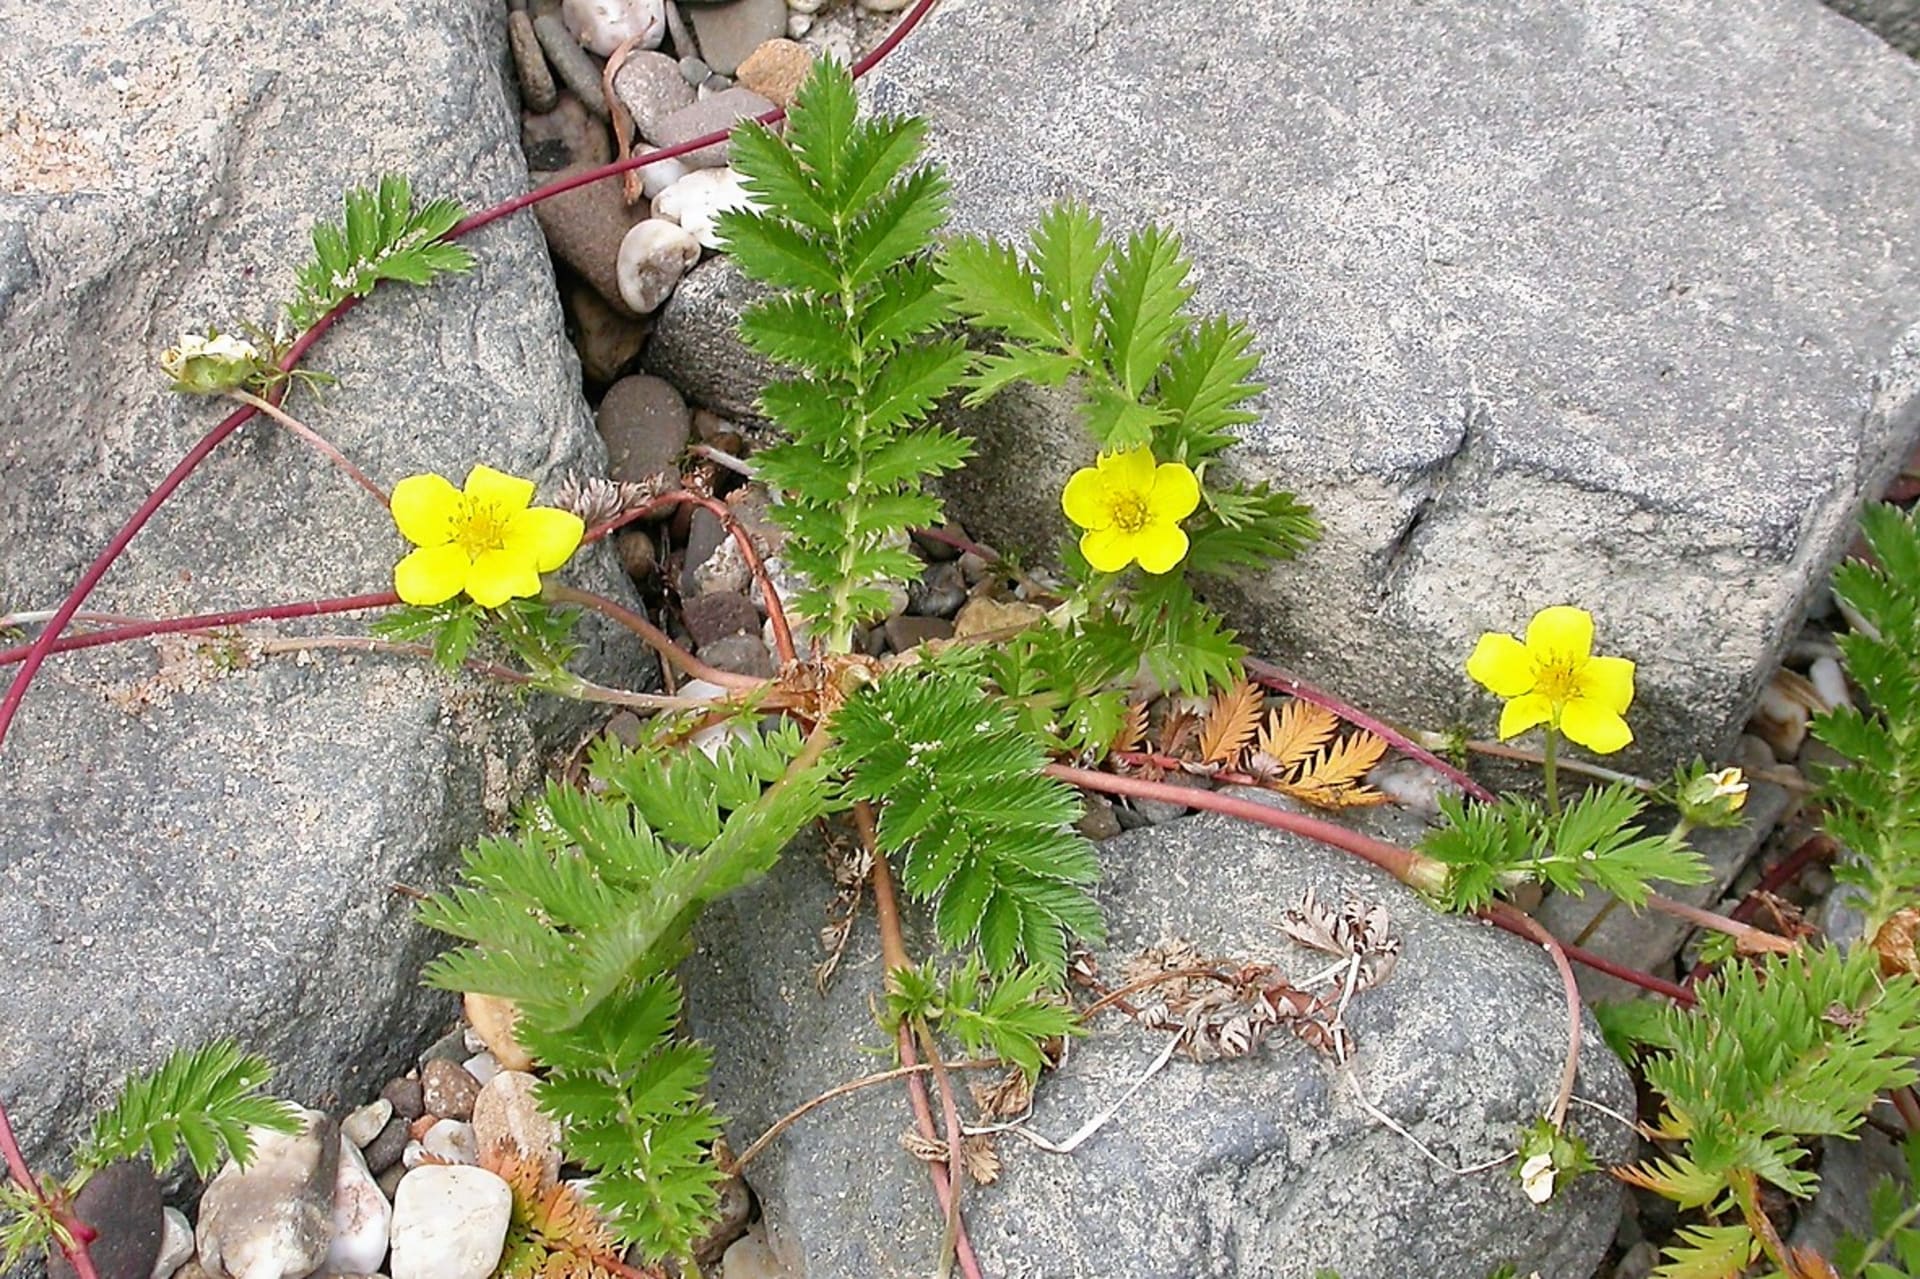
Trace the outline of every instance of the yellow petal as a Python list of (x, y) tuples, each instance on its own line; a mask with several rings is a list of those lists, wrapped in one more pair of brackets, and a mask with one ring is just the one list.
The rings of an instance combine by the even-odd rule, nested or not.
[(1111, 511), (1106, 499), (1107, 487), (1097, 468), (1082, 468), (1074, 473), (1063, 490), (1062, 503), (1065, 514), (1076, 525), (1086, 529), (1105, 529), (1111, 524)]
[(1579, 696), (1593, 699), (1618, 715), (1623, 715), (1630, 707), (1634, 694), (1633, 681), (1635, 666), (1631, 660), (1615, 657), (1595, 657), (1588, 660), (1578, 671)]
[(1569, 701), (1562, 712), (1559, 726), (1568, 739), (1597, 753), (1606, 754), (1618, 751), (1631, 743), (1634, 738), (1625, 720), (1608, 706), (1593, 698), (1577, 697)]
[(1552, 704), (1545, 695), (1530, 693), (1512, 699), (1505, 705), (1498, 728), (1498, 737), (1503, 741), (1539, 724), (1549, 721), (1552, 715)]
[(483, 465), (476, 465), (470, 471), (465, 482), (465, 493), (471, 499), (490, 503), (503, 514), (521, 510), (529, 506), (536, 487), (532, 481), (513, 476)]
[(466, 593), (477, 603), (486, 608), (496, 608), (511, 598), (537, 596), (540, 591), (540, 580), (531, 560), (505, 551), (489, 550), (474, 558), (466, 582)]
[(1134, 554), (1145, 571), (1152, 574), (1163, 574), (1175, 567), (1186, 555), (1190, 542), (1184, 531), (1169, 523), (1153, 523), (1134, 536)]
[(465, 551), (457, 544), (445, 543), (437, 546), (423, 547), (410, 553), (397, 564), (394, 571), (395, 592), (408, 604), (430, 606), (442, 603), (458, 594), (466, 587), (471, 563)]
[(1466, 665), (1469, 676), (1500, 697), (1514, 698), (1530, 692), (1536, 684), (1533, 663), (1526, 647), (1513, 635), (1501, 633), (1485, 633), (1480, 638)]
[(1151, 450), (1145, 446), (1119, 453), (1101, 454), (1096, 463), (1101, 478), (1110, 489), (1135, 492), (1144, 495), (1150, 491), (1154, 478), (1155, 464)]
[(1135, 537), (1117, 528), (1108, 527), (1089, 531), (1080, 539), (1080, 549), (1090, 566), (1100, 572), (1117, 572), (1127, 567), (1134, 558)]
[(391, 513), (402, 535), (416, 546), (437, 546), (452, 540), (454, 524), (465, 508), (460, 492), (442, 476), (429, 473), (406, 477), (396, 484), (390, 496)]
[(567, 562), (581, 542), (585, 529), (583, 521), (573, 513), (550, 507), (532, 507), (511, 516), (504, 533), (504, 550), (511, 555), (529, 560), (539, 572), (550, 572)]
[(1197, 479), (1191, 470), (1180, 462), (1161, 463), (1155, 470), (1148, 500), (1149, 512), (1153, 519), (1176, 522), (1192, 514), (1200, 503), (1200, 491)]
[(1540, 610), (1529, 623), (1526, 634), (1526, 647), (1536, 655), (1543, 657), (1550, 655), (1577, 660), (1586, 659), (1592, 652), (1593, 616), (1586, 610), (1570, 606), (1552, 606)]

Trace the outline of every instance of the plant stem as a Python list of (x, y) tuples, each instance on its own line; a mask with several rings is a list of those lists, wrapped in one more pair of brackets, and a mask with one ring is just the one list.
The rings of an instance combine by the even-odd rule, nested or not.
[[(1575, 758), (1565, 758), (1556, 760), (1558, 768), (1611, 783), (1626, 784), (1643, 793), (1653, 793), (1659, 789), (1660, 784), (1648, 779)], [(1492, 741), (1469, 740), (1465, 745), (1470, 752), (1520, 762), (1545, 765), (1545, 753)]]
[(1548, 1117), (1556, 1131), (1563, 1127), (1568, 1106), (1574, 1090), (1582, 1041), (1581, 996), (1565, 950), (1559, 941), (1540, 923), (1506, 902), (1494, 901), (1484, 913), (1489, 919), (1498, 918), (1504, 921), (1502, 926), (1534, 940), (1546, 950), (1560, 973), (1567, 1005), (1568, 1031), (1568, 1046), (1559, 1084)]
[(70, 1249), (61, 1244), (61, 1251), (73, 1268), (78, 1279), (98, 1279), (88, 1246), (97, 1233), (62, 1206), (48, 1199), (43, 1188), (31, 1172), (20, 1149), (5, 1106), (0, 1103), (0, 1152), (10, 1177), (21, 1190), (41, 1204), (50, 1215), (71, 1233), (75, 1246)]
[(1393, 746), (1455, 782), (1465, 793), (1483, 802), (1496, 802), (1494, 794), (1457, 767), (1444, 760), (1403, 732), (1280, 668), (1264, 661), (1249, 657), (1244, 663), (1249, 676), (1265, 687), (1295, 696), (1331, 711), (1337, 716), (1386, 740)]
[[(47, 646), (47, 652), (62, 653), (167, 634), (200, 631), (255, 622), (340, 614), (393, 606), (400, 602), (396, 594), (384, 592), (258, 607), (135, 623), (71, 636), (63, 636)], [(0, 651), (0, 666), (24, 662), (33, 654), (34, 643)]]
[(304, 441), (356, 484), (371, 495), (384, 507), (390, 507), (390, 500), (386, 492), (373, 482), (333, 444), (311, 428), (302, 423), (273, 403), (242, 389), (228, 391), (230, 397), (267, 415)]
[[(794, 1108), (777, 1120), (739, 1155), (726, 1163), (725, 1172), (735, 1173), (761, 1154), (783, 1133), (812, 1110), (851, 1093), (895, 1080), (928, 1073), (935, 1069), (931, 1063), (918, 1063), (868, 1075), (840, 1084)], [(998, 1068), (1006, 1064), (998, 1059), (942, 1063), (950, 1070)]]
[(1548, 815), (1558, 818), (1560, 811), (1557, 772), (1557, 757), (1558, 730), (1551, 724), (1545, 726), (1542, 755), (1543, 779)]
[(718, 500), (687, 492), (682, 500), (703, 507), (716, 515), (738, 546), (749, 571), (760, 586), (774, 636), (776, 651), (783, 661), (790, 663), (797, 660), (795, 645), (781, 599), (748, 532), (730, 507)]
[(543, 597), (553, 602), (576, 604), (596, 611), (634, 632), (656, 650), (664, 660), (692, 678), (702, 679), (725, 688), (756, 689), (766, 686), (767, 681), (717, 669), (694, 657), (643, 616), (606, 597), (549, 580), (543, 587)]
[(1649, 892), (1645, 904), (1660, 912), (1710, 930), (1724, 933), (1735, 938), (1744, 952), (1752, 954), (1766, 953), (1791, 954), (1800, 949), (1794, 941), (1731, 919), (1723, 915), (1671, 899), (1659, 894)]

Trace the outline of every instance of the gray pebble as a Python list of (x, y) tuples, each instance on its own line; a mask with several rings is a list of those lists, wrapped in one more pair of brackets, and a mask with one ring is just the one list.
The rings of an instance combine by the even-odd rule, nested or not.
[(958, 612), (968, 597), (967, 586), (961, 567), (956, 561), (930, 566), (919, 579), (909, 584), (909, 607), (912, 612), (928, 617), (939, 618), (951, 618)]
[(470, 1119), (480, 1086), (458, 1061), (436, 1060), (423, 1063), (422, 1078), (424, 1096), (427, 1112), (440, 1118), (464, 1121)]
[(687, 447), (692, 427), (691, 413), (677, 389), (661, 378), (642, 374), (623, 378), (610, 387), (596, 411), (596, 423), (608, 452), (608, 473), (615, 481), (640, 482), (661, 472), (676, 472), (680, 456)]
[(418, 1078), (399, 1078), (391, 1081), (382, 1089), (380, 1096), (391, 1104), (394, 1116), (404, 1121), (416, 1120), (425, 1113), (422, 1083)]
[(532, 21), (539, 43), (544, 50), (554, 72), (565, 86), (579, 97), (588, 110), (602, 119), (609, 118), (601, 81), (601, 67), (578, 42), (558, 16), (544, 15)]
[(698, 653), (703, 652), (713, 643), (730, 636), (759, 634), (760, 614), (753, 602), (741, 594), (730, 592), (715, 592), (685, 601), (682, 619)]
[(945, 618), (905, 615), (887, 620), (883, 627), (888, 645), (894, 653), (903, 653), (929, 640), (951, 639), (954, 633), (953, 624)]
[(765, 642), (757, 634), (726, 636), (702, 647), (699, 654), (702, 659), (719, 669), (759, 678), (771, 678), (774, 673), (773, 661)]
[[(648, 140), (661, 147), (670, 147), (715, 132), (729, 129), (741, 120), (752, 118), (773, 110), (773, 104), (759, 95), (741, 88), (729, 88), (674, 112), (659, 121)], [(725, 167), (729, 160), (728, 142), (721, 140), (678, 157), (682, 163), (693, 169)]]
[(509, 46), (515, 65), (517, 79), (524, 107), (535, 112), (551, 111), (557, 103), (558, 93), (551, 70), (542, 51), (531, 18), (524, 10), (517, 10), (509, 14), (508, 26)]
[(575, 166), (598, 167), (611, 159), (612, 147), (607, 125), (593, 117), (579, 99), (571, 94), (560, 94), (553, 109), (545, 113), (523, 112), (521, 140), (529, 169), (536, 173), (553, 173)]
[(652, 137), (661, 120), (671, 113), (691, 104), (695, 99), (694, 87), (682, 76), (679, 66), (670, 56), (656, 52), (639, 52), (629, 56), (614, 77), (614, 91), (633, 119), (635, 127), (642, 137)]
[(697, 86), (705, 82), (712, 73), (711, 68), (698, 56), (684, 56), (679, 61), (679, 70), (689, 86)]
[[(470, 1054), (465, 1043), (464, 1028), (450, 1031), (433, 1042), (421, 1053), (419, 1061), (423, 1071), (428, 1062), (439, 1060), (457, 1064)], [(397, 1102), (394, 1107), (397, 1114), (402, 1112)]]
[(409, 1139), (409, 1125), (406, 1120), (396, 1117), (388, 1122), (361, 1151), (370, 1171), (378, 1175), (397, 1164)]

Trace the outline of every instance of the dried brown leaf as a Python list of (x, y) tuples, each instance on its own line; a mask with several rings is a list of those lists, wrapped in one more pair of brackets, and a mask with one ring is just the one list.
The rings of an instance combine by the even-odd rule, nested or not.
[(901, 1147), (913, 1157), (924, 1162), (944, 1164), (948, 1161), (948, 1148), (944, 1141), (926, 1137), (913, 1129), (902, 1130), (899, 1140)]
[(1173, 704), (1162, 717), (1159, 730), (1159, 745), (1161, 754), (1179, 755), (1188, 744), (1199, 724), (1198, 716), (1185, 706)]
[(980, 1185), (991, 1185), (1000, 1175), (1001, 1162), (990, 1136), (985, 1134), (963, 1136), (961, 1148), (962, 1165), (971, 1179)]
[(1145, 744), (1148, 731), (1148, 714), (1146, 703), (1130, 703), (1127, 707), (1121, 727), (1110, 746), (1111, 753), (1129, 753), (1137, 751)]
[(1032, 1104), (1033, 1086), (1023, 1070), (1016, 1068), (992, 1083), (973, 1082), (969, 1086), (974, 1102), (987, 1120), (996, 1121), (1024, 1113)]
[(1234, 765), (1259, 730), (1264, 701), (1263, 691), (1248, 682), (1243, 682), (1235, 688), (1223, 690), (1212, 700), (1200, 738), (1200, 755), (1205, 762), (1226, 766)]
[(1274, 783), (1277, 789), (1316, 806), (1338, 808), (1373, 806), (1387, 802), (1387, 796), (1363, 785), (1360, 781), (1384, 754), (1388, 744), (1384, 739), (1363, 731), (1355, 731), (1308, 760), (1295, 777)]
[(1268, 715), (1258, 737), (1257, 754), (1264, 757), (1260, 762), (1269, 774), (1287, 774), (1299, 768), (1331, 740), (1338, 727), (1337, 717), (1324, 707), (1299, 699), (1293, 699)]

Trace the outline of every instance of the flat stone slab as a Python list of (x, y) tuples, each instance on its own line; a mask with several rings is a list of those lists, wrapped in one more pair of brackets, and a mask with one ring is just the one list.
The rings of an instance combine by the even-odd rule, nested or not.
[[(32, 1159), (50, 1173), (110, 1087), (175, 1046), (228, 1036), (278, 1062), (275, 1091), (325, 1107), (363, 1099), (455, 1010), (449, 997), (418, 987), (419, 966), (436, 946), (395, 884), (431, 889), (449, 879), (455, 848), (497, 818), (580, 720), (538, 697), (522, 703), (408, 657), (207, 655), (144, 643), (49, 661), (0, 753), (0, 962), (7, 972), (0, 1088)], [(76, 19), (70, 6), (24, 6), (9, 14), (0, 56), (0, 91), (19, 116), (0, 146), (0, 607), (53, 607), (141, 499), (227, 408), (168, 392), (155, 360), (185, 330), (269, 320), (291, 287), (313, 220), (339, 218), (343, 189), (406, 171), (422, 196), (450, 195), (474, 207), (525, 189), (516, 117), (496, 70), (504, 17), (457, 0), (429, 0), (404, 16), (373, 0), (350, 0), (305, 14), (192, 0), (113, 0)], [(547, 494), (566, 471), (603, 468), (538, 228), (524, 216), (476, 235), (477, 272), (429, 291), (384, 288), (317, 345), (309, 365), (341, 378), (322, 404), (297, 391), (290, 406), (384, 484), (426, 469), (461, 477), (477, 460), (540, 479)], [(260, 418), (214, 453), (110, 573), (88, 608), (150, 617), (390, 589), (392, 564), (407, 549), (382, 509), (288, 433)], [(583, 574), (604, 586), (618, 577), (604, 549), (585, 556)], [(641, 663), (599, 655), (602, 676), (641, 680)]]
[[(1299, 493), (1319, 511), (1326, 537), (1299, 562), (1216, 591), (1257, 648), (1388, 712), (1436, 726), (1462, 718), (1489, 729), (1494, 704), (1467, 684), (1461, 665), (1481, 630), (1516, 630), (1541, 605), (1576, 602), (1597, 613), (1602, 646), (1642, 664), (1633, 763), (1664, 770), (1674, 757), (1727, 746), (1809, 595), (1850, 538), (1857, 505), (1889, 476), (1915, 428), (1916, 341), (1903, 335), (1920, 311), (1920, 73), (1911, 61), (1813, 0), (1773, 0), (1730, 8), (1700, 0), (1574, 8), (1530, 4), (1313, 6), (1069, 0), (1039, 6), (948, 0), (865, 81), (871, 106), (929, 118), (933, 153), (949, 168), (956, 228), (1021, 239), (1053, 199), (1087, 201), (1119, 232), (1156, 219), (1176, 227), (1196, 261), (1197, 307), (1243, 318), (1256, 332), (1268, 392), (1233, 464)], [(1050, 554), (1066, 531), (1057, 493), (1092, 449), (1058, 397), (1007, 398), (972, 419), (983, 449), (956, 489), (955, 510), (977, 534)], [(685, 283), (665, 314), (649, 358), (699, 400), (744, 412), (764, 375), (727, 337), (742, 291), (731, 266), (710, 264)]]
[[(1199, 816), (1123, 835), (1099, 845), (1111, 946), (1097, 957), (1105, 979), (1117, 985), (1127, 958), (1178, 936), (1208, 955), (1278, 965), (1300, 982), (1332, 961), (1285, 940), (1278, 920), (1306, 889), (1334, 908), (1354, 897), (1385, 908), (1404, 947), (1389, 978), (1354, 997), (1345, 1019), (1357, 1044), (1351, 1081), (1327, 1059), (1281, 1030), (1249, 1057), (1200, 1065), (1177, 1055), (1072, 1155), (1052, 1155), (1005, 1134), (995, 1141), (1003, 1166), (997, 1183), (966, 1191), (967, 1221), (986, 1273), (1041, 1279), (1312, 1279), (1324, 1267), (1347, 1275), (1479, 1279), (1506, 1261), (1522, 1275), (1588, 1276), (1617, 1228), (1621, 1188), (1604, 1175), (1581, 1179), (1543, 1209), (1526, 1200), (1508, 1162), (1458, 1175), (1512, 1151), (1521, 1128), (1550, 1105), (1568, 1043), (1564, 996), (1553, 966), (1537, 948), (1474, 921), (1442, 915), (1378, 871), (1315, 842), (1223, 819)], [(811, 980), (830, 889), (816, 846), (803, 841), (762, 881), (709, 908), (697, 931), (698, 952), (684, 966), (690, 1025), (716, 1052), (713, 1095), (737, 1152), (790, 1108), (893, 1062), (889, 1042), (869, 1011), (882, 975), (870, 913), (865, 913), (824, 1001)], [(765, 1206), (770, 1241), (797, 1279), (908, 1279), (932, 1273), (942, 1227), (925, 1171), (899, 1145), (912, 1120), (903, 1088), (887, 1084), (836, 1098), (791, 1126), (745, 1170)], [(1166, 1035), (1108, 1014), (1041, 1083), (1028, 1127), (1058, 1144), (1124, 1095), (1164, 1050)], [(1631, 1081), (1588, 1017), (1576, 1094), (1623, 1114), (1634, 1107)], [(1633, 1141), (1621, 1124), (1576, 1107), (1573, 1120), (1601, 1160), (1623, 1160)], [(1442, 1168), (1359, 1104), (1354, 1081), (1368, 1101), (1448, 1164)], [(914, 956), (930, 953), (923, 935), (908, 940)]]

